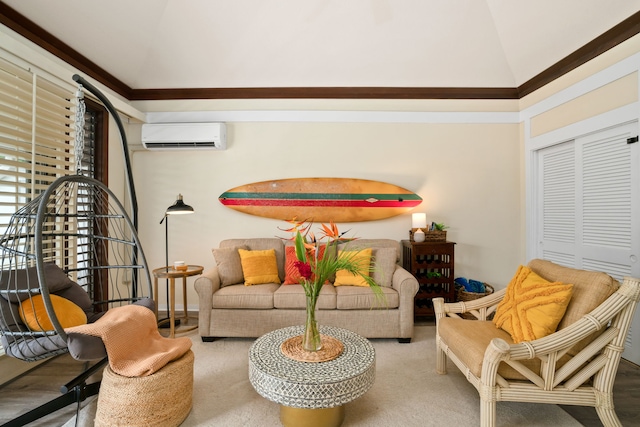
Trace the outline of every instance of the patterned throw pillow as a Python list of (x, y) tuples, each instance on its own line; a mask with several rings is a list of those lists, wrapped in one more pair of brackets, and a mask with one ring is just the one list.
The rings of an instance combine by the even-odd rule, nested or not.
[(278, 274), (278, 270), (275, 251), (274, 249), (264, 250), (249, 250), (239, 249), (238, 252), (240, 256), (245, 286), (269, 283), (281, 284), (280, 279)]
[(556, 329), (564, 314), (571, 298), (573, 285), (559, 282), (550, 282), (544, 279), (527, 267), (521, 265), (508, 285), (505, 296), (498, 306), (493, 321), (495, 325), (509, 333), (515, 343), (538, 339), (553, 333)]

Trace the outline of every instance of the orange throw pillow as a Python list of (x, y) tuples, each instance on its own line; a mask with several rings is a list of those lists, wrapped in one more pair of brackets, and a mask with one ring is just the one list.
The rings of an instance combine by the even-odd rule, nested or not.
[[(300, 284), (303, 279), (299, 272), (298, 268), (295, 266), (295, 262), (298, 261), (296, 254), (295, 246), (291, 245), (289, 246), (285, 246), (285, 278), (283, 284), (285, 285)], [(324, 255), (325, 250), (326, 246), (321, 244), (319, 257), (321, 260)]]
[[(22, 320), (32, 331), (53, 331), (54, 327), (48, 315), (41, 295), (35, 295), (30, 300), (28, 299), (21, 303), (19, 313)], [(83, 325), (87, 323), (87, 318), (85, 312), (78, 306), (69, 300), (56, 295), (51, 294), (49, 297), (55, 313), (56, 317), (62, 328), (68, 328)]]

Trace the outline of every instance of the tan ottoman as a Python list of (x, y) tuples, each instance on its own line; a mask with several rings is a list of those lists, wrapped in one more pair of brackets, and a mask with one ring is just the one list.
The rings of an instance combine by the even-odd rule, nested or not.
[(118, 426), (137, 427), (160, 426), (164, 427), (179, 426), (187, 416), (192, 406), (194, 353), (190, 350), (179, 359), (171, 362), (155, 373), (149, 376), (128, 378), (117, 374), (107, 366), (104, 370), (97, 403), (95, 426)]

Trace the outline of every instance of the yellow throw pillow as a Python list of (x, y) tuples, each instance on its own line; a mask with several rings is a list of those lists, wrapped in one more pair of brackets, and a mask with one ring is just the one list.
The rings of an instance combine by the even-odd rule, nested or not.
[(240, 256), (244, 279), (244, 285), (247, 286), (259, 284), (272, 283), (280, 284), (280, 279), (278, 274), (278, 270), (275, 251), (274, 249), (264, 250), (257, 250), (253, 251), (249, 250), (239, 249), (238, 252)]
[[(21, 303), (19, 313), (24, 324), (28, 326), (30, 330), (37, 331), (53, 331), (54, 328), (48, 315), (41, 295), (36, 295), (31, 298), (26, 300)], [(87, 318), (85, 312), (78, 306), (69, 300), (56, 295), (49, 295), (56, 317), (63, 328), (68, 328), (83, 325), (87, 323)]]
[(549, 282), (538, 275), (527, 267), (521, 265), (508, 285), (504, 298), (497, 307), (493, 322), (498, 327), (509, 333), (515, 343), (542, 338), (555, 332), (566, 310), (573, 292), (573, 285), (559, 282)]
[[(352, 262), (358, 266), (358, 271), (365, 276), (370, 276), (370, 266), (372, 250), (370, 247), (359, 251), (339, 251), (339, 258), (348, 257), (352, 260)], [(336, 277), (334, 282), (334, 286), (341, 286), (348, 285), (368, 287), (369, 285), (365, 279), (361, 275), (355, 274), (343, 269), (336, 271)]]

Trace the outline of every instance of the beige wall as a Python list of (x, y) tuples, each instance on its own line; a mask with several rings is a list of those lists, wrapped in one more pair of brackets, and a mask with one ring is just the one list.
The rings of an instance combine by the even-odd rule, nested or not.
[[(171, 217), (169, 226), (170, 262), (177, 259), (209, 267), (215, 264), (210, 251), (224, 238), (287, 236), (277, 228), (286, 225), (280, 221), (241, 214), (221, 205), (217, 199), (222, 192), (238, 185), (277, 178), (326, 176), (380, 180), (404, 187), (420, 195), (425, 201), (413, 211), (426, 212), (429, 220), (447, 223), (450, 227), (448, 237), (456, 243), (456, 275), (482, 280), (504, 287), (523, 258), (521, 184), (521, 161), (520, 128), (517, 124), (321, 123), (228, 123), (229, 143), (227, 151), (165, 152), (136, 151), (132, 157), (140, 204), (140, 234), (148, 260), (153, 268), (164, 264), (164, 226), (158, 224), (166, 208), (174, 202), (177, 194), (182, 192), (186, 202), (196, 209), (195, 215)], [(411, 225), (410, 213), (381, 221), (340, 224), (341, 230), (351, 229), (351, 235), (366, 238), (406, 239)], [(191, 290), (188, 305), (195, 306), (196, 296)]]

